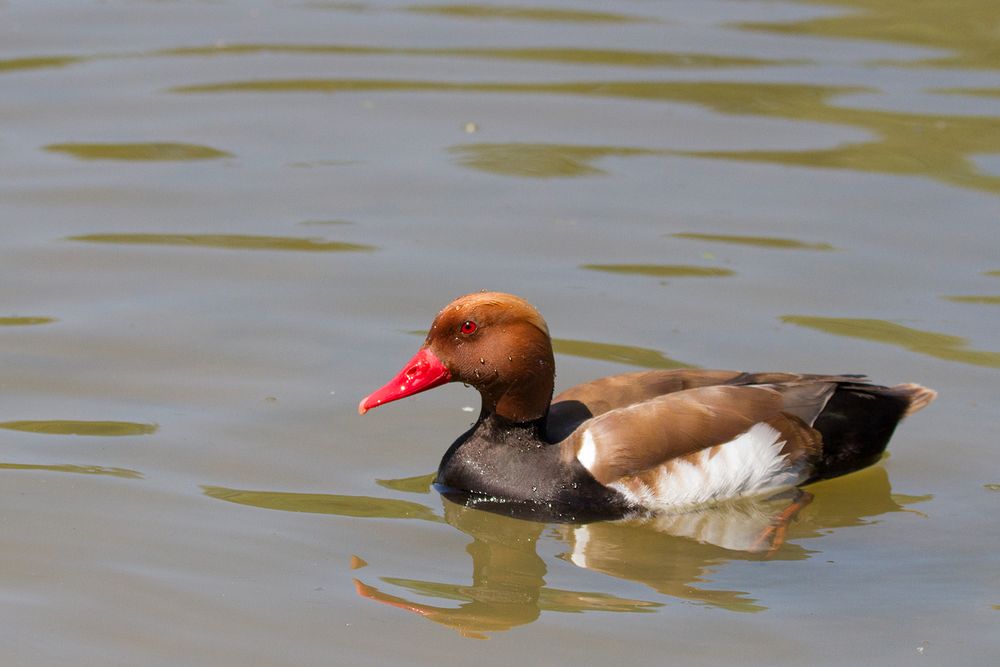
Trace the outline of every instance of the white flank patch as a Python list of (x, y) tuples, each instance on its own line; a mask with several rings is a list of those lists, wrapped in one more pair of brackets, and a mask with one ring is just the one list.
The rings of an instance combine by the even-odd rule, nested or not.
[(587, 525), (576, 527), (573, 532), (574, 538), (574, 549), (570, 559), (574, 564), (582, 568), (587, 568), (586, 549), (590, 539), (589, 533)]
[(592, 473), (597, 456), (596, 445), (592, 433), (588, 428), (583, 431), (583, 442), (577, 454), (577, 458), (583, 467)]
[(791, 487), (805, 480), (804, 466), (787, 466), (786, 456), (780, 452), (785, 443), (779, 431), (764, 423), (758, 423), (731, 441), (720, 446), (711, 458), (708, 448), (684, 459), (675, 460), (670, 467), (661, 466), (652, 485), (633, 480), (628, 484), (617, 482), (608, 485), (626, 496), (629, 501), (650, 509), (675, 510)]

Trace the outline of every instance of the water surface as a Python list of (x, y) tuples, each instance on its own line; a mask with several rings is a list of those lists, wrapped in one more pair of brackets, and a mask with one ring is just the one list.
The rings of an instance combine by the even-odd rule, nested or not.
[[(423, 2), (128, 2), (13, 0), (0, 4), (0, 226), (0, 477), (5, 534), (0, 638), (7, 663), (33, 665), (440, 664), (444, 656), (485, 665), (591, 662), (770, 665), (985, 664), (999, 652), (996, 412), (1000, 363), (996, 223), (1000, 216), (1000, 11), (992, 0), (795, 0), (763, 3)], [(520, 293), (543, 310), (555, 339), (558, 390), (598, 376), (644, 368), (695, 367), (867, 374), (880, 383), (920, 382), (941, 392), (937, 402), (899, 427), (886, 458), (868, 470), (789, 494), (648, 521), (586, 524), (540, 516), (515, 518), (455, 504), (430, 487), (439, 457), (479, 412), (475, 395), (454, 385), (357, 416), (357, 401), (399, 370), (439, 308), (459, 294), (486, 288)]]

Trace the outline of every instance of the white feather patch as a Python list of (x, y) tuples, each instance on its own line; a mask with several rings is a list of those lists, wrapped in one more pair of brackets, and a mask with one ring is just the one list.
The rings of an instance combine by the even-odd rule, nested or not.
[(714, 455), (710, 457), (708, 449), (661, 466), (653, 476), (653, 485), (635, 478), (622, 482), (616, 482), (608, 485), (621, 493), (630, 501), (648, 509), (677, 510), (794, 486), (806, 478), (804, 465), (790, 466), (781, 450), (785, 443), (779, 431), (765, 423), (757, 423), (733, 440), (719, 446)]
[(577, 454), (577, 458), (583, 467), (592, 473), (597, 457), (596, 444), (594, 440), (593, 435), (589, 429), (585, 429), (582, 434), (583, 442)]
[(571, 562), (582, 568), (587, 568), (586, 550), (590, 539), (589, 530), (585, 524), (574, 529), (573, 533), (574, 539), (574, 547), (573, 552), (570, 557)]

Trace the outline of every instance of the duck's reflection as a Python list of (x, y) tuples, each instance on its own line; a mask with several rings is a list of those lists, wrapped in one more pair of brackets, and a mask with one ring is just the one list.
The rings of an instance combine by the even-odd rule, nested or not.
[(545, 524), (484, 512), (444, 500), (444, 514), (447, 522), (473, 537), (466, 550), (472, 558), (472, 584), (464, 585), (383, 576), (382, 581), (419, 596), (459, 602), (458, 607), (427, 604), (388, 594), (371, 585), (355, 580), (358, 595), (419, 614), (441, 624), (454, 628), (467, 637), (485, 638), (484, 632), (505, 630), (532, 622), (544, 611), (580, 612), (591, 611), (643, 612), (662, 605), (655, 602), (626, 599), (603, 593), (562, 590), (545, 586), (546, 565), (536, 552), (536, 545), (545, 528)]
[[(605, 593), (556, 589), (545, 586), (545, 577), (554, 563), (547, 564), (535, 549), (539, 540), (553, 539), (566, 546), (559, 558), (573, 565), (645, 585), (668, 597), (740, 612), (753, 612), (766, 609), (749, 591), (727, 590), (703, 586), (712, 581), (712, 572), (735, 560), (800, 560), (813, 554), (797, 541), (821, 537), (832, 529), (871, 523), (879, 515), (907, 510), (908, 506), (931, 497), (892, 495), (886, 471), (878, 466), (809, 487), (809, 492), (794, 492), (675, 515), (589, 523), (552, 523), (560, 517), (551, 515), (543, 521), (525, 520), (521, 508), (469, 502), (464, 505), (443, 497), (443, 520), (473, 538), (466, 549), (472, 559), (471, 585), (396, 577), (380, 577), (381, 582), (398, 590), (390, 593), (369, 582), (354, 579), (358, 595), (413, 612), (474, 638), (533, 622), (543, 612), (651, 612), (664, 602), (623, 598)], [(427, 507), (410, 501), (364, 497), (253, 491), (205, 487), (206, 495), (231, 502), (273, 509), (364, 517), (442, 520)], [(431, 476), (378, 482), (384, 487), (411, 492), (429, 492)]]

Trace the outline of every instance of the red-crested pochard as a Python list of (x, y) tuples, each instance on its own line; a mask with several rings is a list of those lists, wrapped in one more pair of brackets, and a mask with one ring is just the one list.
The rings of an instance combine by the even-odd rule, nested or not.
[(457, 298), (437, 315), (421, 349), (390, 382), (360, 401), (359, 413), (455, 380), (475, 387), (483, 398), (478, 421), (453, 443), (441, 461), (435, 483), (445, 492), (476, 496), (489, 503), (541, 504), (591, 516), (614, 517), (641, 511), (676, 511), (738, 497), (768, 493), (860, 469), (878, 461), (900, 419), (928, 405), (937, 393), (914, 383), (879, 387), (856, 375), (807, 375), (778, 372), (753, 373), (699, 369), (641, 371), (606, 377), (568, 389), (552, 399), (555, 369), (548, 327), (536, 309), (519, 296), (484, 291)]

